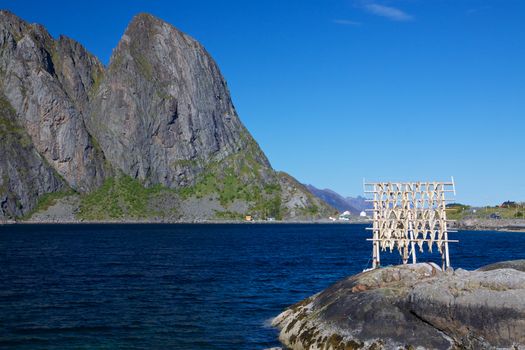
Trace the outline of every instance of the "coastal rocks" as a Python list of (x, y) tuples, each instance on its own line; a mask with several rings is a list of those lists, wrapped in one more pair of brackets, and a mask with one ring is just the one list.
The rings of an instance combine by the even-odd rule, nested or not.
[(463, 230), (480, 230), (503, 231), (525, 231), (525, 219), (492, 219), (470, 218), (460, 220), (454, 223), (452, 227)]
[(478, 271), (488, 271), (507, 268), (514, 269), (520, 271), (525, 272), (525, 259), (520, 259), (522, 260), (516, 260), (500, 262), (484, 266), (478, 269)]
[(505, 266), (523, 266), (523, 263), (507, 263), (488, 271), (478, 270), (469, 272), (461, 269), (442, 272), (435, 264), (421, 264), (395, 266), (368, 271), (348, 278), (337, 283), (323, 291), (289, 308), (274, 319), (273, 324), (281, 329), (280, 340), (291, 349), (485, 349), (501, 348), (516, 349), (525, 348), (525, 272)]

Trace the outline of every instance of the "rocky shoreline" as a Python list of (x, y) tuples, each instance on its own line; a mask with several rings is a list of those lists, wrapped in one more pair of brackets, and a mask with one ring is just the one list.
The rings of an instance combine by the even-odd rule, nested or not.
[(362, 349), (366, 350), (399, 349), (525, 349), (525, 259), (489, 265), (474, 271), (467, 271), (462, 269), (442, 271), (437, 265), (423, 263), (382, 268), (365, 272), (349, 277), (287, 309), (275, 318), (272, 324), (280, 329), (280, 341), (292, 350), (321, 349)]
[[(154, 224), (158, 223), (171, 224), (268, 224), (329, 224), (340, 225), (367, 224), (371, 221), (358, 218), (348, 221), (334, 221), (327, 219), (295, 220), (276, 220), (272, 221), (256, 220), (252, 221), (219, 219), (215, 220), (211, 219), (192, 219), (172, 220), (148, 218), (143, 220), (132, 220), (128, 219), (89, 221), (78, 219), (72, 216), (70, 212), (66, 212), (63, 216), (52, 215), (47, 212), (35, 214), (32, 218), (16, 221), (12, 220), (0, 221), (0, 225), (5, 224)], [(520, 232), (525, 232), (525, 221), (519, 222), (515, 223), (516, 219), (510, 224), (506, 222), (494, 223), (487, 220), (479, 221), (475, 224), (461, 223), (450, 228), (458, 230), (481, 231)]]
[[(216, 209), (211, 201), (205, 200), (201, 200), (191, 205), (186, 204), (187, 210), (179, 212), (178, 214), (171, 217), (151, 217), (135, 220), (128, 218), (124, 218), (112, 220), (83, 220), (77, 217), (80, 203), (80, 199), (78, 195), (72, 195), (56, 200), (55, 203), (44, 210), (35, 213), (29, 218), (22, 219), (15, 221), (0, 221), (0, 224), (4, 223), (33, 223), (31, 224), (60, 223), (68, 224), (75, 223), (213, 223), (298, 223), (339, 224), (367, 224), (371, 222), (368, 218), (354, 217), (348, 221), (332, 221), (328, 219), (312, 218), (308, 219), (302, 218), (289, 218), (285, 220), (265, 221), (255, 221), (247, 222), (243, 220), (235, 219), (213, 219), (213, 210)], [(451, 229), (462, 230), (482, 231), (525, 232), (525, 220), (521, 219), (466, 219), (451, 223)]]
[(473, 230), (477, 231), (481, 230), (500, 231), (518, 231), (520, 232), (525, 231), (525, 219), (485, 219), (473, 218), (471, 219), (465, 219), (455, 222), (452, 227), (459, 230)]
[(147, 219), (149, 220), (123, 220), (91, 221), (74, 220), (66, 221), (51, 221), (53, 220), (43, 221), (27, 220), (17, 221), (9, 220), (4, 222), (0, 222), (0, 225), (27, 224), (37, 225), (41, 224), (45, 225), (50, 224), (244, 224), (248, 225), (253, 224), (316, 224), (322, 225), (326, 224), (335, 225), (344, 225), (365, 224), (365, 222), (334, 222), (330, 220), (293, 220), (275, 221), (257, 220), (253, 221), (231, 220), (182, 220), (178, 221), (158, 220), (158, 221)]

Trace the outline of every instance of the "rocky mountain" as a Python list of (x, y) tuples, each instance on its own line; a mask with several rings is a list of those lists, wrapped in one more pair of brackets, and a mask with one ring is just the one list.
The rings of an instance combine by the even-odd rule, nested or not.
[(317, 197), (336, 209), (340, 212), (349, 211), (353, 214), (357, 215), (361, 212), (367, 209), (371, 208), (371, 204), (365, 200), (367, 199), (361, 196), (355, 197), (344, 197), (332, 190), (328, 189), (319, 189), (312, 185), (306, 185), (306, 188), (313, 194)]
[(74, 212), (46, 217), (52, 221), (62, 221), (64, 216), (82, 220), (189, 220), (236, 219), (251, 215), (257, 218), (307, 219), (325, 216), (333, 210), (290, 176), (273, 170), (265, 155), (239, 119), (232, 102), (226, 83), (213, 59), (198, 42), (169, 24), (148, 14), (139, 14), (132, 19), (111, 57), (109, 65), (105, 67), (80, 44), (64, 36), (55, 39), (40, 25), (27, 23), (10, 12), (0, 10), (0, 89), (2, 110), (0, 116), (0, 175), (0, 218), (36, 217), (45, 221), (47, 211), (60, 214), (63, 197), (76, 197), (66, 201)]

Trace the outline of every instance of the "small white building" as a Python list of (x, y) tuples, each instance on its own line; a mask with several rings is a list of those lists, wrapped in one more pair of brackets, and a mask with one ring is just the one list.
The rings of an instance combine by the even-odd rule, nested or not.
[(344, 211), (344, 212), (340, 214), (338, 219), (341, 221), (349, 221), (352, 215), (350, 212), (351, 211)]

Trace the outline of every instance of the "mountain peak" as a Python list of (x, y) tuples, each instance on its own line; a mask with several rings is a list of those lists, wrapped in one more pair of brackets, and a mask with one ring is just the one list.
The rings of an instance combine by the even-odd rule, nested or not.
[(129, 23), (124, 35), (133, 36), (139, 35), (143, 37), (151, 36), (152, 34), (165, 33), (165, 35), (170, 32), (174, 31), (183, 36), (188, 36), (171, 24), (151, 14), (147, 13), (138, 13), (133, 17)]
[(145, 28), (150, 27), (154, 25), (164, 24), (168, 24), (164, 21), (159, 18), (152, 15), (148, 13), (138, 13), (132, 18), (128, 25), (128, 30), (131, 28)]
[[(255, 143), (238, 118), (225, 82), (215, 62), (201, 45), (169, 24), (149, 14), (141, 13), (133, 18), (112, 56), (106, 76), (102, 83), (87, 124), (104, 149), (112, 150), (107, 155), (109, 160), (125, 173), (146, 180), (173, 188), (192, 184), (202, 171), (202, 167), (182, 167), (178, 165), (187, 163), (206, 164), (211, 161), (220, 161), (241, 151)], [(263, 168), (270, 168), (269, 163), (258, 147), (254, 147), (255, 157)], [(130, 142), (123, 143), (112, 136), (124, 133)]]
[(22, 19), (11, 12), (6, 10), (0, 10), (0, 29), (6, 30), (13, 33), (17, 37), (21, 36), (23, 31), (25, 31), (30, 24), (26, 22)]
[(23, 20), (13, 13), (7, 10), (0, 10), (0, 16), (4, 18), (5, 19), (20, 21), (24, 21)]

